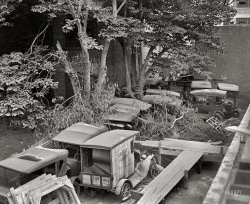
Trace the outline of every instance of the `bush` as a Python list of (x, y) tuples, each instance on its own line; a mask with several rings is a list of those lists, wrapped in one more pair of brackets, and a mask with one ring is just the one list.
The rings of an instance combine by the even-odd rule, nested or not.
[(93, 125), (100, 126), (104, 125), (104, 115), (109, 112), (109, 106), (114, 96), (114, 86), (108, 85), (104, 87), (100, 93), (92, 91), (90, 100), (85, 98), (82, 94), (78, 94), (67, 100), (70, 100), (70, 104), (65, 107), (64, 105), (67, 101), (62, 104), (58, 104), (51, 110), (46, 110), (46, 116), (43, 121), (40, 125), (35, 134), (40, 138), (38, 139), (45, 138), (50, 138), (56, 135), (61, 131), (65, 129), (71, 125), (78, 122), (85, 122)]
[(54, 68), (58, 61), (58, 56), (54, 53), (49, 53), (46, 47), (36, 47), (33, 53), (29, 54), (28, 53), (14, 52), (10, 54), (6, 54), (0, 57), (0, 91), (1, 95), (0, 106), (0, 117), (5, 118), (12, 124), (23, 127), (27, 127), (32, 130), (37, 129), (38, 124), (42, 122), (45, 116), (45, 109), (47, 104), (46, 100), (46, 96), (49, 92), (57, 87), (58, 83), (53, 81)]

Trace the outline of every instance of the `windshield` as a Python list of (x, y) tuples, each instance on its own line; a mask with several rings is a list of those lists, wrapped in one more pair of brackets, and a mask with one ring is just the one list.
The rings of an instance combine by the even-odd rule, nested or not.
[(227, 97), (230, 98), (236, 98), (238, 94), (238, 92), (231, 91), (227, 91)]
[(16, 187), (20, 186), (21, 180), (21, 174), (12, 170), (7, 169), (2, 167), (0, 167), (0, 185), (8, 188), (12, 187)]
[(74, 158), (80, 161), (80, 147), (76, 145), (69, 144), (60, 142), (60, 145), (61, 149), (65, 149), (68, 150), (69, 154), (68, 155), (69, 158)]

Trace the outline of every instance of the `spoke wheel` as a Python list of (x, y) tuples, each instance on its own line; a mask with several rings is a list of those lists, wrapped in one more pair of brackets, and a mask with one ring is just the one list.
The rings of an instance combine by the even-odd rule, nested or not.
[(121, 190), (120, 195), (121, 199), (125, 199), (129, 197), (130, 195), (131, 189), (131, 185), (127, 182), (125, 182), (122, 187)]
[(150, 169), (150, 174), (152, 178), (156, 178), (159, 174), (159, 169), (154, 165), (152, 165)]

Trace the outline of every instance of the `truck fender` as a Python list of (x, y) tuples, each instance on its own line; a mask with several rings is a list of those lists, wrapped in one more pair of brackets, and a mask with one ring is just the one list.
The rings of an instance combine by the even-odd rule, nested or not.
[(131, 187), (133, 186), (131, 182), (127, 179), (123, 179), (119, 180), (119, 181), (116, 186), (115, 190), (115, 194), (118, 195), (120, 195), (121, 189), (123, 185), (125, 182), (130, 182), (128, 183), (132, 186)]
[(71, 183), (73, 184), (76, 180), (78, 177), (76, 176), (74, 176), (70, 178)]

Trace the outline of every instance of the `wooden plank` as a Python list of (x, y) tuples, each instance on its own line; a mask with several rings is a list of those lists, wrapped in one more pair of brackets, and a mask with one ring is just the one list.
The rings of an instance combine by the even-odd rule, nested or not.
[[(161, 147), (164, 149), (186, 150), (192, 151), (203, 152), (203, 153), (220, 154), (221, 152), (221, 146), (216, 146), (209, 143), (193, 141), (182, 140), (174, 139), (166, 139), (161, 141)], [(146, 146), (158, 148), (158, 141), (151, 141), (147, 140), (145, 141), (135, 141), (138, 143), (142, 145), (142, 146)], [(227, 149), (227, 147), (223, 146), (223, 153), (225, 153)]]
[(158, 164), (161, 165), (162, 161), (161, 154), (162, 149), (161, 146), (161, 141), (159, 141), (158, 144), (158, 152), (157, 156), (158, 160)]
[(142, 192), (144, 194), (138, 202), (138, 204), (152, 204), (159, 203), (172, 189), (183, 177), (184, 175), (184, 171), (189, 171), (202, 156), (204, 154), (200, 152), (184, 151), (176, 158), (157, 176)]
[(250, 137), (250, 129), (237, 126), (229, 126), (225, 128), (227, 130), (232, 132), (236, 132), (239, 133), (244, 134), (249, 137)]
[[(215, 162), (220, 162), (222, 161), (224, 156), (223, 155), (215, 154), (204, 154), (202, 158), (202, 161)], [(181, 150), (173, 150), (161, 149), (160, 153), (163, 155), (176, 157), (183, 151)]]

